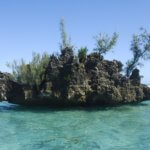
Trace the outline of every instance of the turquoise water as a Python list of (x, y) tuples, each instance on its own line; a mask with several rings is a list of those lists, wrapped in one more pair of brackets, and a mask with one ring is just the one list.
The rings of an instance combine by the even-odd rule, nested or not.
[(11, 105), (4, 103), (0, 103), (0, 150), (150, 150), (150, 101), (148, 101), (132, 106), (122, 106), (118, 107), (101, 109), (101, 108), (90, 109), (86, 108), (86, 109), (81, 108), (75, 109), (53, 109), (47, 108), (43, 109), (39, 108), (27, 108), (19, 106)]

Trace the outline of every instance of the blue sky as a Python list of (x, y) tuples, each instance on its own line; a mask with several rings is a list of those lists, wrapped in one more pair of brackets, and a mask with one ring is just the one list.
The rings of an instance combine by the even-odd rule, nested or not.
[[(120, 60), (124, 63), (133, 56), (131, 55), (130, 50), (130, 42), (134, 33), (138, 33), (140, 27), (144, 27), (150, 32), (150, 13), (149, 8), (150, 4), (150, 0), (0, 0), (0, 70), (5, 72), (6, 71), (11, 71), (5, 66), (6, 62), (10, 62), (14, 60), (14, 59), (18, 60), (23, 57), (25, 60), (30, 61), (33, 51), (40, 52), (48, 51), (49, 53), (58, 52), (59, 48), (60, 39), (59, 24), (61, 18), (65, 18), (67, 32), (71, 37), (73, 46), (75, 44), (76, 49), (82, 46), (87, 46), (91, 52), (95, 45), (94, 36), (101, 32), (104, 32), (112, 35), (113, 32), (118, 32), (120, 36), (117, 44), (112, 53), (108, 54), (104, 57), (111, 60), (116, 59)], [(141, 70), (141, 74), (144, 76), (143, 83), (150, 83), (149, 72), (150, 64), (150, 60), (145, 62), (144, 61), (144, 66)]]

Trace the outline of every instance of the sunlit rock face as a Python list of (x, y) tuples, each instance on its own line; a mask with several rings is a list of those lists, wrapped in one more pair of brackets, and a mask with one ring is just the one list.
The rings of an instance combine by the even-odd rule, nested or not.
[(104, 60), (102, 56), (100, 56), (96, 53), (91, 53), (93, 54), (88, 55), (86, 60), (84, 63), (80, 63), (77, 59), (73, 57), (73, 53), (70, 52), (70, 48), (68, 54), (66, 49), (63, 55), (59, 56), (61, 57), (51, 59), (45, 73), (45, 78), (42, 84), (41, 89), (41, 93), (49, 93), (49, 97), (56, 98), (61, 103), (69, 104), (98, 105), (108, 105), (137, 102), (148, 99), (150, 99), (150, 90), (147, 86), (140, 84), (140, 77), (138, 69), (133, 70), (132, 75), (128, 78), (120, 73), (122, 70), (122, 62), (115, 60), (112, 61)]
[(97, 105), (101, 106), (106, 105), (112, 105), (130, 103), (138, 102), (150, 99), (150, 89), (148, 86), (141, 84), (140, 79), (141, 79), (138, 68), (134, 70), (129, 78), (121, 74), (123, 64), (119, 61), (115, 60), (112, 61), (104, 60), (102, 56), (100, 56), (96, 53), (92, 53), (86, 57), (85, 62), (80, 62), (78, 58), (73, 54), (73, 50), (71, 48), (67, 48), (62, 51), (61, 56), (51, 56), (49, 63), (45, 71), (44, 78), (40, 86), (38, 91), (33, 87), (26, 85), (21, 85), (13, 80), (10, 75), (1, 73), (0, 76), (0, 100), (6, 100), (13, 103), (35, 105), (51, 105), (70, 106), (79, 105), (88, 106)]

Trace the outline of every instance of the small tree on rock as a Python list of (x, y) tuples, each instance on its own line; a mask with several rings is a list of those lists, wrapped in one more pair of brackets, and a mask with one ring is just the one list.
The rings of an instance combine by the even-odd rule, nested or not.
[(85, 48), (81, 47), (78, 52), (78, 57), (80, 62), (82, 63), (83, 62), (84, 63), (86, 59), (88, 50), (87, 47), (83, 47)]
[(131, 49), (130, 49), (133, 54), (133, 58), (132, 59), (127, 61), (125, 70), (127, 78), (128, 77), (129, 77), (134, 69), (138, 66), (141, 66), (140, 60), (146, 60), (150, 59), (150, 33), (146, 32), (148, 31), (144, 29), (141, 29), (142, 32), (139, 34), (137, 34), (133, 35), (133, 38), (131, 42)]
[(71, 38), (68, 38), (67, 32), (66, 32), (65, 28), (65, 24), (64, 19), (61, 19), (60, 24), (60, 30), (61, 38), (61, 42), (60, 47), (61, 51), (68, 47), (71, 47)]
[(99, 53), (99, 55), (101, 55), (105, 54), (109, 51), (114, 47), (116, 43), (118, 38), (118, 34), (116, 33), (114, 33), (112, 37), (110, 37), (106, 34), (101, 34), (101, 33), (95, 38), (96, 40), (96, 47), (97, 48), (93, 49)]

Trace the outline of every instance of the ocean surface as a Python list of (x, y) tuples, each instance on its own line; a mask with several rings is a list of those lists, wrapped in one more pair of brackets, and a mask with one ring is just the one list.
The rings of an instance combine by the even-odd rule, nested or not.
[(29, 108), (15, 105), (11, 105), (7, 103), (0, 103), (0, 150), (150, 150), (150, 101), (146, 101), (141, 103), (137, 105), (128, 105), (110, 108), (87, 108), (65, 109), (43, 108)]

